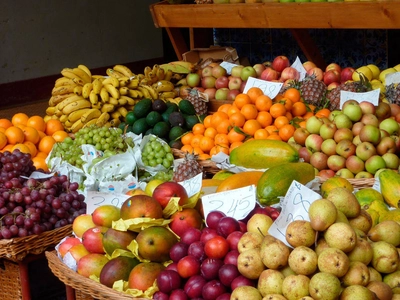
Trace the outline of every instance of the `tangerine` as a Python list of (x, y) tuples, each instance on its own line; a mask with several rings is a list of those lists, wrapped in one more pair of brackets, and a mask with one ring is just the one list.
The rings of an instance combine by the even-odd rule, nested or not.
[(244, 124), (246, 120), (245, 116), (240, 112), (238, 112), (231, 114), (229, 117), (230, 124), (231, 126), (235, 126), (242, 127)]
[(46, 122), (46, 126), (45, 131), (46, 135), (51, 135), (57, 131), (64, 130), (63, 124), (57, 119), (51, 119)]
[(295, 102), (292, 107), (291, 112), (294, 118), (295, 117), (302, 116), (307, 113), (307, 109), (306, 105), (302, 102)]
[(15, 127), (18, 124), (26, 125), (27, 121), (28, 121), (29, 117), (27, 114), (23, 113), (18, 113), (14, 114), (11, 120), (12, 123)]
[(39, 131), (41, 131), (45, 132), (46, 128), (46, 123), (43, 118), (37, 115), (33, 115), (35, 116), (32, 116), (28, 119), (26, 124), (24, 124), (24, 125), (32, 127)]
[(272, 99), (268, 96), (266, 95), (262, 95), (256, 98), (255, 105), (259, 112), (260, 111), (269, 111), (269, 110), (273, 103)]
[(11, 126), (13, 126), (12, 122), (9, 120), (5, 118), (1, 118), (0, 121), (0, 127), (6, 129)]
[(32, 155), (31, 151), (30, 153), (30, 148), (26, 145), (22, 143), (18, 143), (14, 145), (11, 150), (12, 152), (17, 149), (24, 153), (27, 153)]
[(29, 141), (26, 141), (22, 144), (26, 145), (29, 149), (32, 157), (35, 157), (37, 154), (37, 149), (35, 144)]
[(227, 134), (231, 125), (229, 119), (224, 119), (226, 120), (222, 120), (217, 126), (216, 129), (218, 133), (223, 133)]
[(18, 127), (14, 126), (10, 126), (12, 127), (7, 128), (5, 132), (5, 136), (6, 134), (8, 144), (12, 144), (14, 145), (18, 143), (23, 143), (24, 139), (24, 135), (23, 130)]
[(277, 102), (279, 103), (274, 103), (271, 107), (269, 111), (272, 117), (275, 118), (279, 117), (280, 116), (284, 116), (286, 113), (286, 109), (284, 105), (284, 104)]
[(241, 109), (241, 111), (240, 111), (244, 116), (246, 119), (247, 120), (256, 119), (257, 115), (258, 115), (258, 111), (255, 105), (253, 104), (245, 104)]
[(0, 132), (0, 149), (2, 149), (7, 145), (8, 139), (7, 141), (7, 137), (4, 133)]
[(206, 136), (214, 139), (217, 133), (218, 133), (216, 129), (212, 127), (209, 127), (208, 129), (207, 127), (204, 133), (204, 136)]
[(181, 141), (183, 145), (190, 145), (191, 143), (191, 141), (194, 135), (192, 132), (188, 132), (181, 137)]
[(229, 144), (230, 142), (228, 138), (228, 135), (227, 134), (219, 133), (215, 136), (214, 141), (214, 143), (215, 145), (220, 144)]
[(39, 151), (44, 152), (48, 154), (49, 154), (52, 149), (53, 145), (57, 142), (56, 141), (52, 136), (44, 136), (39, 142), (38, 147), (37, 147)]
[(266, 127), (272, 124), (273, 120), (273, 119), (270, 113), (266, 111), (260, 111), (257, 116), (256, 120), (261, 124), (261, 126), (265, 128)]
[(247, 94), (241, 93), (235, 97), (234, 103), (238, 109), (240, 109), (246, 104), (251, 104), (252, 102), (250, 98)]
[(243, 127), (243, 131), (247, 134), (253, 136), (256, 131), (257, 130), (261, 128), (261, 124), (256, 120), (247, 120), (244, 125)]
[(216, 113), (212, 114), (211, 123), (212, 127), (217, 128), (218, 126), (222, 121), (223, 120), (229, 120), (229, 117), (227, 113), (221, 111), (219, 112), (214, 112)]
[(283, 126), (287, 124), (289, 124), (289, 119), (285, 116), (280, 116), (275, 119), (273, 124), (279, 129)]
[(37, 169), (43, 169), (43, 171), (48, 172), (49, 170), (49, 169), (46, 163), (45, 158), (39, 157), (37, 156), (32, 158), (33, 164), (36, 168)]
[(192, 128), (192, 131), (194, 135), (202, 135), (204, 133), (205, 129), (205, 125), (201, 123), (199, 123), (195, 124)]
[(240, 132), (240, 130), (236, 130), (239, 128), (237, 127), (233, 127), (229, 132), (227, 136), (228, 138), (229, 143), (239, 142), (243, 142), (244, 141), (246, 137), (244, 133)]
[(257, 130), (256, 131), (254, 134), (254, 139), (266, 139), (269, 135), (268, 131), (266, 129), (262, 128)]
[(279, 135), (282, 140), (286, 142), (293, 136), (295, 129), (296, 128), (292, 125), (290, 124), (286, 124), (280, 128), (279, 129)]
[(203, 136), (200, 141), (199, 146), (201, 150), (205, 153), (209, 153), (210, 151), (214, 146), (214, 140), (212, 138), (205, 136)]
[(208, 115), (204, 118), (203, 123), (206, 129), (207, 128), (212, 127), (211, 121), (212, 115)]
[(250, 99), (253, 104), (255, 103), (257, 98), (262, 95), (264, 95), (263, 91), (260, 88), (256, 87), (251, 87), (247, 92), (246, 94), (248, 95)]
[(39, 133), (34, 127), (26, 126), (25, 128), (24, 126), (23, 132), (25, 141), (29, 141), (35, 144), (36, 144), (39, 142), (40, 138)]
[(284, 92), (283, 97), (289, 99), (294, 103), (300, 101), (301, 97), (301, 94), (299, 90), (295, 88), (289, 88)]
[(228, 103), (225, 103), (218, 107), (217, 111), (221, 111), (227, 113), (228, 113), (229, 109), (231, 108), (232, 104)]
[(62, 130), (60, 130), (55, 132), (51, 135), (56, 141), (57, 142), (61, 142), (67, 137), (69, 137), (69, 135), (66, 131)]
[(196, 134), (192, 137), (191, 144), (190, 144), (193, 148), (198, 147), (199, 147), (201, 138), (204, 136), (202, 135)]

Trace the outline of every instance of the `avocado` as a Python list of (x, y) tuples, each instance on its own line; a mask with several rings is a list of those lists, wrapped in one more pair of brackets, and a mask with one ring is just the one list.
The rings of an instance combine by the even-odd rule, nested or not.
[(157, 99), (153, 101), (152, 106), (152, 110), (157, 112), (161, 114), (162, 113), (168, 109), (167, 105), (164, 101), (160, 99)]
[(141, 100), (137, 103), (136, 103), (133, 109), (133, 114), (138, 118), (142, 118), (146, 117), (148, 113), (152, 110), (152, 100), (146, 98)]
[(172, 112), (169, 116), (169, 121), (172, 127), (176, 126), (183, 127), (185, 124), (185, 120), (183, 116), (180, 112)]

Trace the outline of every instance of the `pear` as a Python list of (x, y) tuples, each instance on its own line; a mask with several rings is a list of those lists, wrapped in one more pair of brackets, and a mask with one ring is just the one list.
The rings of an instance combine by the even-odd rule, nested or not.
[(370, 281), (382, 281), (383, 279), (381, 273), (380, 274), (377, 270), (370, 266), (368, 266), (369, 271), (370, 275)]
[(328, 248), (322, 251), (318, 257), (318, 269), (322, 272), (333, 274), (337, 277), (341, 277), (345, 275), (348, 270), (350, 265), (350, 261), (346, 254), (342, 250), (335, 248)]
[(338, 299), (341, 291), (341, 284), (339, 279), (334, 275), (329, 273), (323, 272), (319, 272), (312, 276), (309, 285), (309, 290), (310, 296), (314, 299), (322, 299), (331, 300)]
[(355, 245), (357, 241), (357, 237), (354, 229), (348, 224), (339, 222), (340, 223), (335, 223), (330, 226), (324, 233), (324, 237), (330, 247), (337, 248), (345, 252), (348, 252), (354, 249)]
[(345, 288), (342, 292), (340, 296), (340, 300), (349, 300), (347, 299), (356, 300), (379, 300), (375, 294), (370, 290), (364, 286), (360, 285), (353, 285)]
[(303, 275), (290, 275), (283, 280), (282, 287), (282, 292), (283, 296), (287, 298), (289, 300), (297, 300), (302, 297), (304, 296), (308, 296), (309, 294), (309, 284), (310, 280), (307, 276)]
[(365, 233), (369, 233), (367, 232), (372, 228), (373, 222), (372, 218), (369, 213), (362, 209), (357, 217), (351, 218), (349, 219), (349, 223), (353, 228), (358, 229)]
[(355, 246), (354, 249), (349, 252), (346, 253), (350, 261), (358, 261), (363, 263), (367, 265), (371, 262), (373, 256), (373, 252), (371, 244), (365, 239), (364, 239), (357, 237), (357, 241)]
[(350, 224), (348, 219), (345, 214), (341, 211), (337, 210), (337, 216), (335, 222), (335, 223), (339, 223), (340, 222)]
[(288, 265), (288, 259), (290, 252), (290, 250), (288, 246), (278, 239), (272, 240), (266, 236), (263, 241), (261, 245), (260, 252), (260, 256), (263, 264), (268, 268), (277, 270), (284, 267)]
[(230, 299), (233, 300), (250, 300), (248, 299), (257, 300), (262, 300), (262, 297), (260, 293), (257, 289), (257, 288), (250, 286), (239, 286), (232, 291)]
[(380, 241), (385, 241), (395, 246), (396, 247), (400, 245), (400, 224), (395, 221), (390, 220), (386, 220), (381, 222), (369, 230), (368, 234), (368, 238), (373, 241), (375, 242)]
[(399, 254), (396, 248), (391, 244), (387, 242), (383, 241), (376, 242), (372, 242), (373, 256), (371, 264), (378, 272), (385, 273), (391, 273), (397, 270), (399, 263)]
[(330, 248), (330, 247), (326, 241), (324, 237), (321, 237), (317, 240), (315, 248), (315, 251), (317, 255), (318, 257), (320, 253), (324, 250), (328, 248)]
[(289, 244), (294, 247), (305, 246), (309, 247), (315, 243), (316, 235), (316, 231), (312, 227), (310, 221), (302, 220), (294, 220), (287, 226), (286, 231), (286, 239)]
[(347, 218), (353, 218), (358, 216), (360, 212), (361, 208), (361, 207), (357, 199), (353, 193), (346, 188), (341, 187), (337, 187), (332, 190), (329, 194), (326, 199), (333, 202), (337, 209), (343, 212)]
[(366, 264), (362, 263), (363, 262), (353, 261), (355, 262), (350, 262), (349, 268), (345, 275), (341, 278), (342, 286), (359, 285), (366, 286), (369, 282), (370, 281), (370, 277), (369, 270)]
[(367, 285), (366, 287), (370, 290), (375, 293), (379, 300), (391, 300), (393, 295), (393, 292), (390, 286), (387, 284), (383, 282), (379, 281), (370, 281)]
[(247, 222), (247, 231), (250, 232), (258, 232), (262, 234), (264, 236), (267, 234), (270, 227), (274, 221), (273, 221), (271, 217), (265, 214), (263, 214), (255, 213)]
[(285, 278), (283, 274), (280, 271), (271, 269), (266, 269), (261, 273), (259, 278), (258, 280), (257, 287), (259, 291), (263, 297), (268, 294), (282, 294), (282, 284)]
[(303, 246), (295, 247), (290, 254), (288, 259), (288, 263), (290, 267), (296, 274), (305, 275), (310, 275), (314, 273), (317, 269), (318, 261), (317, 253), (309, 247)]
[(283, 295), (279, 294), (268, 294), (263, 297), (263, 300), (288, 300)]
[(262, 241), (264, 237), (258, 232), (250, 232), (246, 231), (248, 232), (243, 233), (238, 242), (238, 246), (237, 246), (239, 253), (241, 253), (247, 250), (255, 248), (260, 248)]
[(240, 273), (244, 276), (250, 279), (258, 279), (261, 273), (265, 268), (260, 256), (260, 250), (256, 248), (253, 248), (240, 253), (237, 259), (237, 266)]
[(285, 267), (278, 270), (286, 277), (290, 275), (293, 275), (298, 274), (288, 265)]
[(311, 203), (308, 212), (309, 217), (312, 228), (317, 231), (322, 231), (326, 230), (329, 226), (335, 222), (337, 217), (337, 211), (336, 207), (333, 202), (326, 199), (318, 199)]
[(400, 294), (400, 271), (395, 271), (395, 272), (388, 274), (383, 277), (383, 282), (387, 284), (391, 287), (393, 293), (396, 294)]

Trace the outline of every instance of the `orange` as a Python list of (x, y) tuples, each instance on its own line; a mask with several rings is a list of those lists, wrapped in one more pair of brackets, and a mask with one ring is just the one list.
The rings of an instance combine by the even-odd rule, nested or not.
[(7, 144), (7, 136), (3, 133), (0, 132), (0, 149), (3, 149)]
[(279, 103), (274, 103), (271, 107), (269, 111), (271, 115), (273, 118), (277, 118), (279, 116), (284, 116), (286, 113), (286, 109), (284, 105), (285, 104)]
[(279, 131), (279, 135), (282, 140), (286, 142), (293, 136), (295, 129), (296, 128), (292, 125), (290, 124), (286, 124), (280, 128)]
[(287, 111), (285, 115), (286, 117), (289, 121), (293, 119), (293, 116), (290, 111)]
[(269, 111), (269, 110), (273, 103), (272, 99), (268, 96), (266, 95), (262, 95), (256, 98), (255, 105), (259, 112), (260, 111)]
[(230, 125), (232, 126), (236, 126), (241, 127), (243, 126), (246, 120), (245, 116), (240, 112), (236, 112), (229, 116)]
[(45, 132), (46, 128), (46, 124), (43, 118), (37, 115), (33, 116), (32, 116), (28, 119), (26, 124), (24, 125), (29, 126), (35, 128), (36, 130)]
[(261, 126), (265, 128), (266, 127), (272, 124), (273, 120), (273, 119), (270, 113), (266, 111), (260, 111), (257, 116), (256, 120), (261, 124)]
[(25, 126), (27, 127), (24, 127), (23, 132), (25, 141), (29, 141), (35, 144), (36, 144), (39, 142), (40, 138), (39, 133), (35, 128), (29, 126)]
[(240, 109), (233, 105), (229, 108), (229, 109), (227, 113), (229, 117), (233, 114), (236, 113), (240, 112)]
[(22, 143), (18, 143), (16, 144), (12, 147), (11, 151), (13, 151), (17, 149), (19, 149), (21, 152), (26, 153), (33, 154), (30, 152), (30, 148), (26, 145)]
[(228, 120), (229, 118), (228, 114), (224, 112), (220, 111), (221, 112), (214, 112), (216, 113), (212, 114), (211, 123), (212, 127), (217, 128), (217, 127), (221, 122), (223, 120)]
[(256, 87), (251, 87), (247, 92), (246, 94), (248, 95), (250, 99), (253, 104), (255, 103), (257, 98), (262, 95), (264, 94), (262, 90), (260, 88)]
[(41, 131), (38, 131), (38, 132), (40, 139), (41, 139), (46, 136), (47, 136), (45, 132)]
[(49, 171), (48, 167), (46, 163), (45, 158), (39, 157), (37, 156), (32, 158), (33, 163), (37, 170), (38, 169), (42, 169), (47, 172), (48, 171)]
[(192, 138), (190, 146), (191, 145), (193, 148), (198, 147), (199, 147), (201, 138), (204, 136), (202, 135), (195, 134)]
[(220, 144), (229, 144), (230, 142), (228, 138), (228, 136), (229, 135), (220, 133), (215, 136), (214, 141), (215, 145)]
[(1, 133), (5, 133), (6, 129), (7, 128), (0, 127), (0, 131)]
[(192, 132), (189, 132), (185, 134), (181, 137), (181, 141), (183, 145), (190, 145), (191, 143), (191, 141), (194, 135)]
[(228, 139), (231, 144), (235, 142), (243, 142), (246, 137), (244, 133), (238, 132), (238, 131), (234, 129), (238, 127), (235, 127), (230, 130), (227, 136), (228, 136)]
[(230, 152), (234, 149), (238, 147), (244, 143), (240, 141), (241, 142), (234, 142), (230, 144), (229, 152)]
[(198, 157), (199, 160), (203, 160), (210, 159), (211, 157), (210, 155), (206, 153), (201, 153), (203, 154), (199, 154)]
[(303, 116), (302, 114), (303, 119), (307, 120), (309, 118), (315, 115), (314, 114), (312, 111), (307, 111)]
[(216, 129), (218, 133), (222, 133), (227, 134), (229, 130), (229, 129), (231, 126), (229, 119), (224, 119), (226, 120), (222, 120), (217, 126)]
[(12, 152), (12, 147), (15, 145), (11, 144), (6, 145), (1, 151), (2, 152), (3, 152), (7, 151)]
[(286, 109), (286, 111), (290, 111), (293, 105), (293, 104), (292, 100), (291, 100), (287, 98), (284, 98), (279, 101), (279, 102), (283, 103)]
[(24, 135), (23, 130), (15, 126), (10, 126), (12, 127), (7, 128), (5, 132), (5, 134), (7, 138), (8, 144), (12, 144), (23, 143), (24, 139)]
[(218, 154), (220, 152), (222, 152), (228, 155), (229, 153), (229, 145), (227, 144), (217, 144), (219, 145), (215, 145), (210, 151), (210, 155), (212, 156)]
[(11, 120), (12, 123), (15, 127), (18, 124), (26, 125), (27, 122), (29, 118), (29, 116), (24, 113), (17, 113), (15, 114), (14, 114)]
[(190, 145), (185, 145), (183, 146), (182, 146), (180, 150), (184, 152), (193, 153), (193, 147)]
[(192, 131), (194, 135), (202, 135), (204, 133), (205, 129), (205, 128), (204, 124), (200, 123), (195, 124), (192, 128)]
[(205, 136), (203, 136), (200, 141), (199, 146), (201, 150), (205, 153), (209, 153), (209, 152), (214, 146), (214, 140), (212, 138)]
[(247, 120), (244, 125), (243, 127), (243, 131), (247, 134), (253, 136), (254, 136), (255, 131), (261, 128), (261, 124), (256, 120)]
[(271, 136), (273, 134), (278, 134), (278, 128), (274, 125), (270, 125), (265, 128)]
[(254, 139), (266, 139), (269, 135), (268, 131), (265, 129), (262, 128), (257, 130), (256, 131), (254, 134)]
[(46, 133), (48, 135), (52, 135), (53, 133), (57, 131), (64, 130), (63, 124), (58, 120), (56, 119), (51, 119), (46, 122), (45, 134)]
[(279, 129), (283, 126), (290, 123), (289, 122), (289, 121), (287, 117), (285, 116), (281, 116), (277, 117), (274, 121), (274, 125)]
[(39, 141), (38, 148), (39, 151), (44, 152), (48, 154), (49, 154), (52, 149), (53, 145), (57, 142), (56, 141), (52, 136), (45, 136)]
[(315, 116), (319, 117), (317, 118), (329, 117), (331, 111), (327, 108), (323, 108), (319, 110), (315, 113)]
[(34, 143), (33, 143), (29, 141), (26, 141), (22, 144), (26, 145), (29, 149), (32, 157), (35, 157), (37, 154), (37, 149)]
[(1, 118), (3, 119), (0, 119), (0, 127), (6, 129), (11, 126), (13, 125), (11, 121), (5, 118)]
[(228, 103), (224, 104), (223, 104), (219, 107), (218, 107), (217, 111), (221, 111), (227, 113), (229, 112), (227, 111), (231, 108), (232, 104)]
[(258, 111), (255, 105), (253, 104), (245, 104), (241, 109), (241, 113), (243, 114), (246, 119), (247, 120), (256, 119), (257, 115), (258, 115)]
[(204, 152), (204, 150), (203, 152), (199, 146), (195, 146), (197, 147), (193, 147), (193, 153), (197, 155), (205, 153)]
[(51, 135), (56, 141), (57, 142), (61, 142), (67, 137), (69, 137), (69, 135), (66, 131), (62, 130), (60, 130), (55, 132)]
[(212, 115), (208, 115), (204, 118), (203, 123), (206, 129), (207, 128), (208, 128), (212, 126), (211, 123), (211, 121)]
[(284, 92), (283, 97), (286, 98), (290, 99), (293, 103), (300, 101), (301, 97), (301, 94), (299, 90), (295, 88), (289, 88)]
[(282, 140), (279, 135), (280, 134), (271, 134), (265, 139), (274, 140), (280, 140), (280, 141)]
[(217, 133), (218, 133), (216, 129), (212, 127), (209, 127), (208, 129), (207, 127), (204, 133), (204, 136), (206, 136), (214, 139)]
[(249, 96), (246, 94), (240, 93), (242, 94), (238, 94), (235, 98), (234, 103), (238, 109), (240, 109), (246, 104), (251, 104), (252, 102)]
[(36, 157), (38, 157), (47, 158), (48, 154), (47, 153), (38, 151), (36, 155)]
[(291, 112), (294, 118), (295, 117), (302, 116), (307, 112), (307, 108), (305, 104), (302, 102), (295, 102), (292, 107)]

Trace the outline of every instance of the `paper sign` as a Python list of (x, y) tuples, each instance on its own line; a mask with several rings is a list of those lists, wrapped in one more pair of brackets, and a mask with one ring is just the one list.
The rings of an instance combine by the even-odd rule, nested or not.
[(283, 83), (279, 82), (275, 82), (267, 81), (259, 79), (253, 77), (249, 77), (246, 83), (243, 93), (247, 93), (248, 90), (252, 87), (257, 87), (261, 89), (265, 95), (269, 96), (271, 99), (275, 98), (281, 89)]
[(270, 234), (277, 238), (286, 244), (287, 246), (292, 247), (286, 240), (286, 229), (289, 224), (290, 223), (295, 220), (305, 220), (309, 221), (308, 210), (311, 203), (318, 199), (322, 199), (321, 195), (315, 192), (298, 182), (294, 180), (288, 190), (284, 198), (281, 202), (281, 213), (271, 226), (268, 232)]
[(244, 219), (250, 212), (255, 206), (256, 202), (256, 189), (255, 185), (245, 187), (224, 192), (220, 192), (203, 196), (202, 200), (204, 215), (204, 219), (206, 219), (208, 214), (212, 211), (216, 210), (224, 212), (228, 216), (232, 217), (238, 220)]
[(85, 201), (87, 205), (86, 211), (88, 212), (85, 213), (90, 214), (98, 207), (104, 205), (113, 205), (117, 207), (121, 207), (124, 201), (130, 197), (132, 197), (128, 195), (115, 193), (109, 193), (93, 191), (89, 191), (88, 190), (86, 198), (85, 196)]
[(302, 80), (305, 78), (307, 72), (299, 58), (300, 57), (296, 57), (296, 59), (291, 66), (292, 67), (296, 69), (299, 72), (300, 76), (299, 80), (301, 81)]
[(228, 62), (224, 61), (220, 63), (220, 66), (224, 68), (225, 70), (226, 68), (227, 74), (231, 74), (232, 68), (239, 65)]
[(343, 104), (348, 100), (355, 100), (358, 102), (367, 101), (373, 103), (376, 107), (379, 103), (380, 89), (374, 89), (374, 90), (367, 92), (360, 93), (358, 92), (341, 91), (340, 94), (340, 108), (342, 108)]
[(385, 85), (387, 86), (394, 83), (399, 83), (400, 81), (400, 72), (396, 72), (394, 73), (390, 73), (385, 76)]
[(193, 177), (192, 178), (178, 183), (180, 184), (185, 188), (188, 194), (189, 198), (201, 191), (202, 185), (203, 173), (199, 173), (199, 174)]

